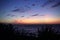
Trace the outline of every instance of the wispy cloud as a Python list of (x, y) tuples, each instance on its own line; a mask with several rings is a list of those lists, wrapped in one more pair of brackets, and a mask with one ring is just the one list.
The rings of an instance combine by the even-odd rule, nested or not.
[(13, 12), (25, 12), (24, 8), (18, 8), (13, 10), (11, 11)]
[(32, 15), (30, 16), (46, 16), (42, 14), (43, 15), (37, 14)]
[(48, 0), (41, 6), (44, 7), (49, 4), (55, 2), (55, 0)]
[(12, 10), (12, 12), (21, 12), (22, 13), (27, 11), (31, 9), (30, 8), (29, 6), (26, 6), (18, 8)]
[(16, 15), (11, 15), (11, 17), (14, 17)]
[(51, 7), (54, 7), (52, 8), (60, 6), (60, 2), (57, 3)]
[(23, 17), (25, 16), (20, 16)]
[(11, 11), (16, 12), (17, 12), (21, 10), (18, 8)]
[(30, 15), (33, 16), (38, 16), (40, 14), (33, 14), (35, 15)]
[(5, 16), (10, 16), (12, 14), (8, 14)]
[(6, 16), (14, 17), (16, 15), (8, 14)]
[(46, 2), (50, 3), (56, 1), (54, 0), (49, 0)]

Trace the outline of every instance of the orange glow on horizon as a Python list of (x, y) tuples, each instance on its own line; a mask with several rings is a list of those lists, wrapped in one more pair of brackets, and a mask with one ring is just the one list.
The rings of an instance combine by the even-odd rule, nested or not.
[(60, 23), (60, 20), (59, 19), (49, 18), (46, 18), (42, 19), (21, 19), (15, 20), (16, 23), (25, 24), (55, 24)]
[(45, 17), (37, 17), (25, 18), (16, 19), (8, 20), (0, 20), (0, 23), (5, 23), (3, 22), (7, 23), (11, 23), (22, 24), (60, 24), (60, 18), (52, 18), (48, 16), (43, 16)]

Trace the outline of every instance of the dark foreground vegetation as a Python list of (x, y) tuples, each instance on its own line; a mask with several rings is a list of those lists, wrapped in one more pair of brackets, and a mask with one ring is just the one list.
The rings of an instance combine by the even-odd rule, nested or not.
[(52, 28), (53, 27), (48, 27), (47, 25), (45, 29), (41, 28), (44, 30), (40, 31), (38, 27), (37, 33), (38, 31), (38, 34), (36, 38), (36, 34), (29, 33), (29, 36), (27, 35), (28, 33), (23, 33), (26, 31), (22, 30), (22, 32), (18, 31), (19, 30), (15, 31), (16, 30), (12, 27), (14, 26), (11, 24), (5, 25), (7, 24), (0, 24), (0, 40), (60, 40), (60, 34), (57, 34), (57, 32), (54, 32)]

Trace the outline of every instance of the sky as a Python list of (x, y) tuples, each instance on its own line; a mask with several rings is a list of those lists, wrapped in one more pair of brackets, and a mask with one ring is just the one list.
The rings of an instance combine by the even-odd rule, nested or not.
[(0, 0), (0, 23), (14, 23), (27, 24), (53, 24), (60, 23), (60, 0)]

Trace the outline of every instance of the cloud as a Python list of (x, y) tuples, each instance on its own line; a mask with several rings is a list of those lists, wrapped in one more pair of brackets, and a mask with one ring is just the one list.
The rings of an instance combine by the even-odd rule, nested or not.
[(9, 16), (14, 17), (16, 15), (8, 14), (5, 16)]
[(41, 6), (44, 7), (49, 4), (55, 2), (55, 0), (47, 0), (47, 2), (46, 2)]
[(57, 3), (51, 7), (56, 7), (60, 6), (60, 2)]
[(33, 14), (35, 15), (31, 15), (34, 16), (38, 16), (40, 14)]
[(25, 12), (24, 8), (18, 8), (13, 10), (11, 11), (13, 12)]
[(17, 9), (12, 10), (13, 12), (17, 12), (21, 10), (17, 8)]
[(11, 17), (14, 17), (16, 15), (11, 15)]
[(34, 14), (34, 15), (31, 16), (46, 16), (44, 15)]
[(35, 6), (35, 4), (32, 4), (32, 6)]
[(5, 16), (10, 16), (12, 14), (8, 14)]
[(54, 0), (48, 0), (49, 3), (56, 1)]
[(30, 9), (31, 9), (31, 7), (27, 5), (25, 5), (25, 8)]
[(23, 17), (25, 16), (20, 16)]
[(17, 8), (11, 11), (14, 12), (18, 12), (22, 13), (27, 11), (30, 10), (30, 7), (26, 6), (18, 8)]

